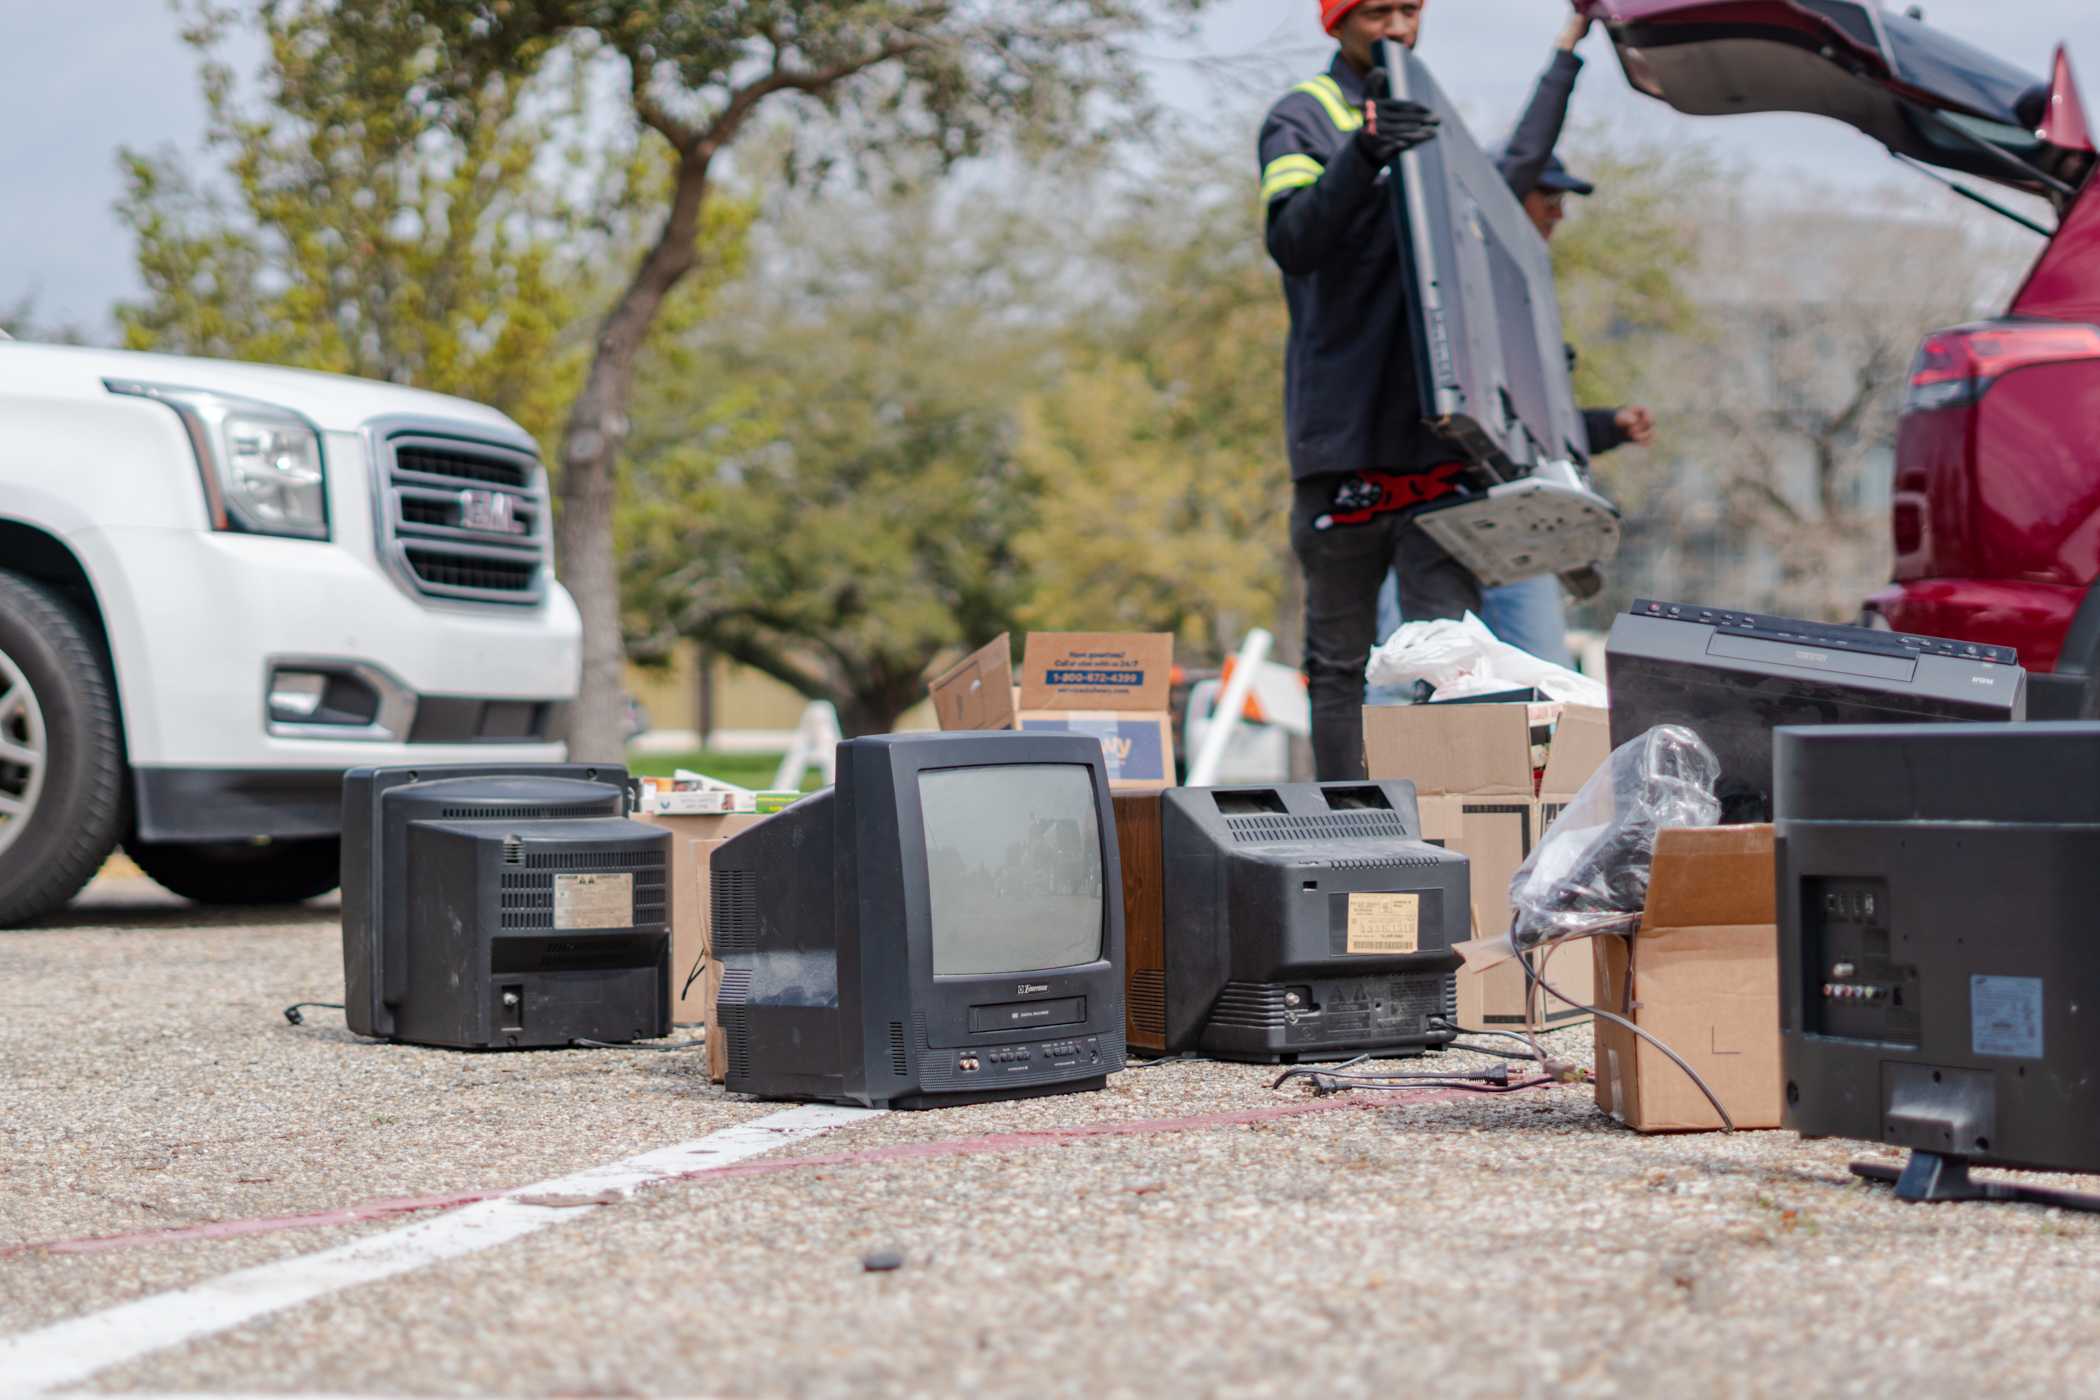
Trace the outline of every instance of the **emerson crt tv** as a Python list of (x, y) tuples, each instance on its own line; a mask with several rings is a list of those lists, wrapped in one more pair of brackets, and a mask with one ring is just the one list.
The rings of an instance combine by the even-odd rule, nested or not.
[(1912, 1152), (1907, 1170), (1876, 1163), (1854, 1168), (1861, 1176), (1892, 1180), (1906, 1199), (2029, 1199), (2092, 1210), (2095, 1198), (1968, 1177), (1970, 1163), (2100, 1173), (2100, 1015), (2100, 945), (2091, 928), (2100, 902), (2100, 723), (2050, 723), (1781, 728), (1775, 750), (1785, 1124), (1804, 1135), (1860, 1139)]
[(1409, 781), (1170, 789), (1157, 797), (1119, 801), (1128, 938), (1127, 1009), (1131, 1046), (1142, 1054), (1198, 1053), (1222, 1059), (1267, 1062), (1331, 1059), (1366, 1053), (1409, 1055), (1440, 1047), (1455, 1038), (1457, 944), (1471, 933), (1471, 900), (1467, 857), (1421, 842), (1417, 798)]
[(724, 843), (712, 856), (712, 946), (723, 967), (716, 1020), (726, 1041), (728, 1089), (768, 1097), (914, 1109), (1100, 1088), (1124, 1061), (1123, 915), (1117, 846), (1103, 749), (1091, 736), (966, 732), (865, 737), (838, 745), (835, 784)]
[(625, 769), (591, 764), (359, 768), (345, 774), (342, 831), (342, 919), (346, 1020), (355, 1034), (464, 1050), (563, 1047), (580, 1040), (621, 1043), (670, 1033), (668, 834), (626, 818)]

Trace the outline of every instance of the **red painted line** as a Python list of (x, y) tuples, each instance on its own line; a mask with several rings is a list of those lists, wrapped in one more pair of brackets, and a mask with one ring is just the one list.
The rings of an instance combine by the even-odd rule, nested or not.
[[(1013, 1152), (1101, 1138), (1212, 1130), (1336, 1111), (1441, 1102), (1469, 1096), (1462, 1090), (1438, 1089), (1398, 1094), (1384, 1093), (1230, 1112), (1161, 1119), (1144, 1119), (884, 1146), (846, 1152), (745, 1162), (678, 1174), (665, 1180), (738, 1177), (966, 1155)], [(150, 1246), (352, 1224), (425, 1211), (449, 1209), (507, 1195), (524, 1188), (506, 1188), (423, 1197), (391, 1198), (333, 1210), (293, 1215), (219, 1221), (155, 1230), (0, 1246), (0, 1259), (28, 1253), (87, 1254)]]

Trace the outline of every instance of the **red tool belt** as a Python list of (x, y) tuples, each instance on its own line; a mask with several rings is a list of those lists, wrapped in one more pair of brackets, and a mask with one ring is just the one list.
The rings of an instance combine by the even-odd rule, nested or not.
[(1336, 486), (1332, 510), (1314, 519), (1313, 528), (1320, 531), (1365, 524), (1384, 513), (1410, 510), (1459, 491), (1458, 479), (1466, 465), (1453, 461), (1420, 472), (1400, 473), (1369, 471), (1343, 476)]

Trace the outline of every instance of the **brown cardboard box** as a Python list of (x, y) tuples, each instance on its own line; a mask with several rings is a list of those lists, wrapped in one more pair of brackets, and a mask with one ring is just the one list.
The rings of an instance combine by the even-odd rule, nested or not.
[[(1666, 830), (1658, 833), (1647, 908), (1635, 938), (1602, 937), (1591, 940), (1602, 1007), (1626, 1016), (1682, 1056), (1715, 1091), (1739, 1129), (1779, 1128), (1783, 1103), (1773, 829), (1770, 825)], [(1720, 1129), (1721, 1121), (1698, 1088), (1660, 1052), (1620, 1026), (1600, 1021), (1596, 1031), (1596, 1098), (1601, 1109), (1642, 1133)]]
[[(1508, 900), (1509, 882), (1546, 828), (1610, 754), (1608, 715), (1602, 708), (1562, 705), (1548, 747), (1542, 776), (1534, 780), (1533, 707), (1522, 703), (1368, 706), (1364, 712), (1366, 759), (1371, 778), (1404, 778), (1415, 782), (1426, 837), (1469, 856), (1474, 903), (1473, 937), (1492, 937), (1508, 932), (1514, 915)], [(1524, 1024), (1525, 975), (1516, 963), (1506, 960), (1485, 970), (1463, 969), (1458, 975), (1458, 1023), (1468, 1029), (1504, 1028)], [(1542, 975), (1572, 1000), (1588, 1003), (1594, 991), (1589, 960), (1565, 954), (1551, 958)], [(1584, 1014), (1542, 994), (1539, 1024), (1555, 1028), (1584, 1021)]]
[(992, 642), (968, 656), (930, 683), (930, 689), (939, 728), (944, 731), (1004, 730), (1012, 728), (1016, 705), (1012, 680), (1010, 635), (1003, 633)]
[[(722, 842), (766, 818), (758, 813), (697, 816), (665, 816), (637, 813), (636, 820), (663, 827), (671, 833), (671, 868), (670, 872), (672, 941), (671, 970), (672, 1021), (679, 1025), (712, 1024), (712, 996), (705, 988), (706, 978), (692, 976), (703, 965), (710, 908), (709, 856)], [(710, 1034), (710, 1056), (717, 1038)]]
[(1018, 729), (1029, 732), (1084, 733), (1101, 739), (1112, 788), (1118, 792), (1158, 791), (1175, 784), (1175, 771), (1169, 701), (1173, 652), (1172, 634), (1032, 633), (1026, 638), (1019, 691), (1008, 690), (1010, 639), (1004, 634), (933, 681), (930, 687), (938, 721), (944, 730)]

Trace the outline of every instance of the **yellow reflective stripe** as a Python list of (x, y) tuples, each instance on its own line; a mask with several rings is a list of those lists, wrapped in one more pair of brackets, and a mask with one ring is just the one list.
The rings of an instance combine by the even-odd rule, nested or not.
[(1312, 157), (1300, 153), (1279, 157), (1263, 170), (1260, 198), (1265, 205), (1280, 194), (1317, 183), (1325, 168)]
[(1322, 75), (1296, 86), (1291, 91), (1307, 93), (1318, 100), (1337, 129), (1345, 133), (1359, 130), (1366, 122), (1362, 111), (1349, 105), (1337, 83), (1331, 76)]

